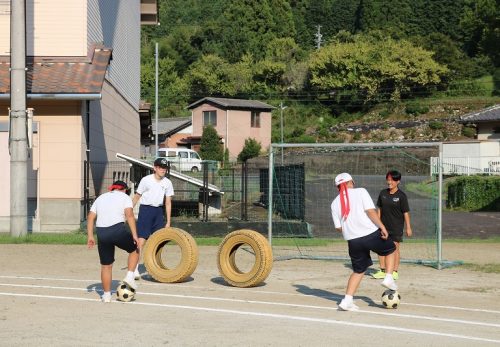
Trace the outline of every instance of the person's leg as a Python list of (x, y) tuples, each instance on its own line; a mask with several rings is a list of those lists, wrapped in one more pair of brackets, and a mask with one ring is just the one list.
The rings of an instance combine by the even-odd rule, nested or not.
[(144, 205), (140, 205), (139, 209), (139, 213), (137, 221), (138, 239), (138, 248), (139, 252), (137, 264), (135, 268), (134, 273), (135, 279), (140, 279), (139, 264), (141, 260), (142, 256), (142, 251), (145, 243), (147, 239), (151, 234), (152, 224), (154, 216), (151, 215), (154, 210), (151, 206)]
[(102, 302), (110, 302), (111, 300), (111, 295), (112, 273), (112, 264), (108, 265), (101, 265), (101, 279), (103, 290)]
[(395, 249), (391, 254), (387, 255), (386, 256), (386, 275), (382, 283), (380, 284), (385, 287), (392, 290), (397, 290), (398, 288), (395, 282), (392, 274), (394, 269), (396, 252)]
[(139, 259), (139, 250), (129, 253), (128, 260), (128, 271), (135, 271), (135, 270), (137, 267)]
[(354, 295), (357, 290), (362, 279), (365, 273), (359, 273), (353, 272), (350, 276), (348, 282), (345, 296), (342, 300), (338, 305), (341, 310), (348, 311), (355, 311), (360, 308), (356, 305), (355, 306), (353, 299)]
[(372, 273), (372, 277), (376, 279), (380, 279), (385, 278), (386, 271), (385, 260), (385, 256), (378, 256), (379, 261), (379, 265), (380, 267), (378, 271), (374, 273)]
[(354, 296), (354, 295), (357, 290), (362, 279), (364, 275), (364, 273), (355, 273), (353, 272), (350, 276), (348, 282), (346, 291), (346, 295)]

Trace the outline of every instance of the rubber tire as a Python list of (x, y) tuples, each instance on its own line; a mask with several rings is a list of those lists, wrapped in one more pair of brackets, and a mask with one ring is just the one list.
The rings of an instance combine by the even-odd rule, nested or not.
[[(185, 281), (195, 270), (198, 264), (199, 252), (196, 242), (192, 236), (182, 229), (170, 227), (158, 230), (151, 235), (146, 242), (143, 251), (143, 256), (144, 264), (149, 274), (156, 280), (163, 283), (176, 283)], [(163, 247), (167, 245), (170, 241), (175, 241), (181, 250), (181, 259), (176, 268), (170, 268), (164, 263), (161, 258)]]
[[(223, 240), (219, 247), (217, 258), (217, 263), (220, 274), (227, 283), (233, 286), (244, 288), (257, 286), (265, 280), (271, 272), (273, 261), (272, 249), (266, 238), (261, 234), (255, 231), (246, 229), (241, 229), (229, 233)], [(250, 271), (244, 273), (237, 267), (235, 256), (237, 250), (243, 245), (247, 245), (251, 247), (255, 256), (255, 261)]]

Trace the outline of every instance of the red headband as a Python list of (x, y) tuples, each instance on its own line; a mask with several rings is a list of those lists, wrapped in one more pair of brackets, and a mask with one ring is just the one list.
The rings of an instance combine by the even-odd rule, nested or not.
[(111, 185), (108, 189), (111, 191), (115, 190), (116, 189), (122, 190), (126, 190), (126, 187), (122, 185), (118, 185), (114, 184), (115, 185)]
[(346, 219), (350, 211), (350, 206), (348, 192), (347, 186), (347, 182), (344, 182), (339, 185), (340, 196), (341, 210), (341, 215), (343, 219)]

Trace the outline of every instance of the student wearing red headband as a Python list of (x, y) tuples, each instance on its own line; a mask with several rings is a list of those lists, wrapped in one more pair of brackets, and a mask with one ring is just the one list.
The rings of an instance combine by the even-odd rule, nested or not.
[[(345, 296), (339, 305), (340, 310), (353, 311), (360, 309), (354, 304), (353, 297), (366, 271), (373, 263), (370, 255), (370, 251), (386, 257), (386, 267), (390, 274), (394, 265), (394, 253), (396, 248), (393, 242), (388, 239), (388, 233), (378, 215), (373, 202), (366, 188), (354, 188), (354, 181), (349, 173), (341, 173), (335, 177), (335, 184), (340, 192), (331, 205), (331, 213), (336, 230), (342, 232), (344, 238), (348, 243), (348, 249), (353, 271), (349, 278)], [(392, 276), (386, 275), (381, 285), (392, 290), (397, 290), (397, 286)]]
[[(115, 259), (115, 246), (129, 253), (128, 260), (128, 273), (123, 281), (133, 288), (137, 290), (137, 285), (134, 278), (134, 271), (139, 260), (138, 241), (135, 219), (132, 207), (132, 199), (126, 193), (128, 187), (126, 183), (122, 181), (115, 181), (109, 188), (110, 191), (99, 196), (92, 205), (87, 217), (87, 245), (89, 249), (92, 249), (96, 243), (94, 237), (94, 222), (96, 226), (96, 232), (98, 240), (98, 250), (101, 266), (101, 278), (103, 290), (103, 294), (101, 298), (103, 302), (111, 302), (112, 267)], [(124, 221), (127, 221), (130, 231), (129, 233), (126, 229)]]

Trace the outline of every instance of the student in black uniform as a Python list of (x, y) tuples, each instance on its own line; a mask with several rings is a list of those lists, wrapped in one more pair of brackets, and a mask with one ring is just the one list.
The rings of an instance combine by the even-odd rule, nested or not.
[[(388, 231), (390, 239), (395, 242), (396, 248), (394, 270), (392, 274), (395, 280), (399, 279), (398, 270), (400, 262), (400, 244), (403, 240), (403, 230), (406, 229), (406, 235), (411, 238), (412, 232), (410, 221), (409, 206), (407, 196), (403, 191), (398, 188), (401, 180), (401, 173), (393, 169), (386, 174), (386, 180), (388, 188), (381, 191), (377, 201), (378, 213), (382, 222), (386, 227)], [(385, 257), (379, 255), (380, 270), (372, 275), (375, 279), (380, 279), (385, 277)]]

